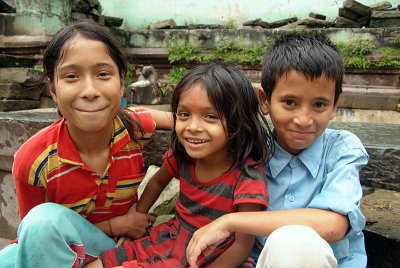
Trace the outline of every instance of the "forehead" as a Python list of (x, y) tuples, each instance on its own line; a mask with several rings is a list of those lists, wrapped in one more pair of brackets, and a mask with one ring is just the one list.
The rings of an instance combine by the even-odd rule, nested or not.
[(281, 76), (278, 80), (273, 92), (273, 94), (294, 95), (304, 96), (305, 93), (308, 96), (316, 96), (314, 97), (323, 96), (334, 96), (336, 87), (335, 88), (336, 84), (335, 80), (331, 79), (324, 73), (319, 77), (314, 78), (308, 77), (304, 74), (298, 71), (292, 70)]
[(98, 40), (88, 38), (78, 33), (74, 36), (63, 46), (60, 57), (60, 62), (69, 59), (79, 59), (80, 61), (96, 58), (101, 58), (113, 61), (109, 54), (109, 51), (106, 45), (102, 42)]
[(211, 102), (208, 95), (206, 87), (201, 83), (199, 82), (195, 83), (190, 86), (180, 94), (179, 103), (178, 107), (183, 107), (193, 109), (215, 109), (214, 105)]

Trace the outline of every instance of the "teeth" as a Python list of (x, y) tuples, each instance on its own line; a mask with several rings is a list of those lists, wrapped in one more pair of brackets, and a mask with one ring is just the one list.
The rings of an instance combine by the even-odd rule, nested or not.
[(189, 142), (198, 144), (203, 143), (207, 142), (204, 140), (191, 139), (187, 139)]

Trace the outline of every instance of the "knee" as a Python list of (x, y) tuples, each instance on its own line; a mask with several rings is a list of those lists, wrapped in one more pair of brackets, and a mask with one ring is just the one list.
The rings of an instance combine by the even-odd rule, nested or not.
[(33, 231), (45, 234), (53, 227), (55, 227), (66, 218), (64, 216), (68, 211), (69, 209), (61, 205), (53, 203), (43, 203), (31, 209), (21, 222), (21, 223), (18, 229), (18, 233), (25, 231)]
[(336, 267), (336, 261), (331, 247), (325, 240), (320, 237), (318, 233), (308, 226), (296, 225), (287, 225), (279, 228), (273, 232), (271, 234), (268, 238), (262, 253), (264, 256), (265, 267)]
[(270, 244), (275, 243), (284, 244), (302, 243), (305, 241), (312, 241), (322, 239), (317, 232), (310, 227), (302, 225), (288, 225), (279, 228), (272, 232), (267, 241)]

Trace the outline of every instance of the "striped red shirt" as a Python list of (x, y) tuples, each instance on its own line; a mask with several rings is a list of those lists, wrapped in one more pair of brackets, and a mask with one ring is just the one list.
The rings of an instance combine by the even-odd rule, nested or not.
[(60, 204), (76, 211), (93, 223), (99, 222), (125, 213), (131, 205), (137, 201), (137, 189), (145, 174), (143, 169), (144, 163), (142, 152), (143, 147), (149, 140), (155, 129), (155, 124), (151, 115), (147, 110), (137, 109), (133, 111), (128, 111), (135, 120), (140, 123), (144, 130), (144, 135), (138, 129), (134, 129), (138, 142), (133, 142), (118, 116), (113, 119), (114, 131), (110, 149), (109, 163), (104, 174), (97, 174), (82, 162), (78, 151), (69, 135), (67, 123), (65, 118), (61, 118), (49, 126), (40, 131), (23, 144), (14, 156), (13, 174), (15, 181), (20, 215), (21, 219), (35, 206), (44, 202), (52, 202)]

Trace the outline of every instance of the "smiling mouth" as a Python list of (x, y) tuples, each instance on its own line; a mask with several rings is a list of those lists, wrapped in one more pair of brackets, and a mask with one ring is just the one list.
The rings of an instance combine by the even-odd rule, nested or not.
[(97, 109), (93, 109), (89, 110), (83, 109), (76, 109), (77, 111), (85, 113), (93, 113), (102, 111), (107, 108), (99, 108)]
[(294, 136), (301, 137), (310, 137), (308, 136), (313, 135), (314, 132), (312, 132), (308, 131), (310, 132), (299, 131), (293, 130), (291, 131)]
[(207, 142), (207, 140), (200, 139), (196, 139), (186, 138), (186, 139), (189, 143), (198, 144), (202, 144)]

